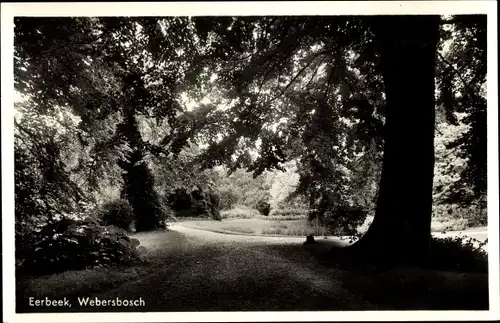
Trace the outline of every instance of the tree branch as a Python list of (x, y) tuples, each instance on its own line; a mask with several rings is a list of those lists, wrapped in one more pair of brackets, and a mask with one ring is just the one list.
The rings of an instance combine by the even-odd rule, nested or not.
[(302, 67), (298, 72), (292, 79), (285, 87), (283, 90), (279, 89), (280, 93), (270, 100), (269, 104), (275, 101), (276, 99), (285, 94), (285, 93), (289, 88), (305, 70), (315, 61), (318, 56), (327, 54), (330, 51), (325, 50), (315, 54), (314, 56), (309, 63)]
[(94, 39), (89, 41), (72, 42), (66, 43), (60, 46), (43, 51), (40, 53), (43, 57), (44, 56), (48, 54), (51, 54), (58, 51), (62, 49), (66, 49), (69, 47), (75, 47), (83, 45), (92, 45), (94, 44), (103, 38), (106, 33), (104, 31), (101, 35)]
[(319, 67), (323, 62), (325, 60), (326, 56), (324, 56), (319, 63), (317, 67), (312, 75), (310, 79), (306, 85), (305, 88), (308, 88), (310, 84), (314, 78), (316, 76), (319, 69)]
[(465, 80), (459, 70), (454, 67), (452, 63), (447, 60), (440, 52), (437, 52), (438, 55), (441, 60), (442, 61), (447, 64), (450, 68), (452, 68), (455, 73), (463, 84), (465, 89), (468, 91), (466, 92), (472, 92), (472, 90), (470, 87), (470, 86)]

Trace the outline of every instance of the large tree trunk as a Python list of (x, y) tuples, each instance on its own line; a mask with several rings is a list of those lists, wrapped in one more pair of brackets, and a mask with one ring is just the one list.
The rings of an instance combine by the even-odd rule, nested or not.
[(379, 50), (386, 94), (385, 138), (383, 166), (374, 221), (365, 235), (348, 250), (361, 252), (361, 256), (382, 262), (422, 264), (428, 260), (430, 248), (434, 157), (435, 93), (435, 58), (439, 36), (439, 16), (395, 16), (378, 18), (374, 29)]

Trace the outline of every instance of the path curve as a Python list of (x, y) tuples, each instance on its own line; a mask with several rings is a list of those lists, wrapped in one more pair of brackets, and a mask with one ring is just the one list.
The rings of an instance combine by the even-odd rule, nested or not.
[[(126, 310), (135, 311), (314, 311), (363, 310), (481, 309), (487, 304), (487, 276), (480, 274), (460, 274), (400, 268), (393, 271), (378, 273), (363, 273), (339, 269), (325, 264), (317, 255), (337, 242), (348, 243), (339, 239), (317, 239), (319, 244), (303, 246), (304, 238), (231, 235), (190, 228), (178, 223), (171, 225), (167, 231), (152, 234), (137, 235), (142, 244), (146, 245), (164, 240), (170, 243), (156, 245), (160, 252), (158, 259), (162, 262), (154, 264), (156, 270), (140, 279), (94, 296), (103, 299), (112, 299), (116, 297), (141, 298), (146, 302), (146, 309), (131, 308)], [(115, 310), (124, 311), (125, 309), (101, 308), (100, 310)]]

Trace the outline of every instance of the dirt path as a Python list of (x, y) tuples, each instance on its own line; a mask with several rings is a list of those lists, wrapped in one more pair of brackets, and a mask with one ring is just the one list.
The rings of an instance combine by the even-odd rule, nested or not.
[[(383, 271), (338, 268), (329, 251), (333, 245), (346, 245), (348, 241), (330, 237), (326, 239), (317, 238), (317, 244), (303, 245), (304, 237), (269, 237), (218, 233), (187, 227), (180, 223), (175, 223), (166, 231), (139, 233), (134, 235), (146, 250), (143, 254), (147, 262), (134, 267), (74, 271), (26, 280), (21, 284), (16, 300), (19, 312), (52, 312), (54, 308), (41, 309), (27, 306), (27, 298), (33, 296), (57, 298), (68, 297), (73, 306), (69, 308), (58, 308), (61, 312), (132, 311), (136, 312), (221, 311), (297, 311), (396, 310), (471, 310), (488, 309), (488, 274), (442, 272), (412, 268), (397, 268)], [(117, 306), (80, 306), (78, 299), (87, 297), (91, 300), (143, 300), (142, 306), (121, 307)]]
[[(171, 224), (171, 229), (179, 232), (183, 232), (189, 235), (193, 235), (207, 239), (229, 241), (241, 241), (273, 243), (295, 243), (304, 241), (304, 237), (283, 236), (279, 237), (274, 237), (258, 235), (254, 236), (250, 234), (242, 234), (236, 233), (221, 235), (220, 232), (212, 231), (210, 229), (200, 228), (196, 229), (190, 221)], [(480, 242), (484, 242), (488, 237), (487, 227), (479, 227), (460, 231), (449, 231), (445, 233), (435, 232), (432, 234), (437, 237), (456, 237), (460, 236), (469, 237), (477, 240)], [(343, 245), (348, 245), (348, 238), (344, 237), (344, 238), (328, 236), (328, 240), (333, 243)], [(487, 243), (483, 248), (487, 251)]]
[(182, 234), (185, 238), (175, 246), (176, 253), (164, 254), (170, 261), (163, 270), (103, 294), (96, 295), (100, 298), (109, 298), (129, 296), (142, 297), (151, 311), (188, 311), (271, 310), (354, 310), (377, 309), (378, 307), (354, 295), (348, 290), (342, 287), (343, 274), (331, 275), (314, 264), (310, 258), (299, 255), (302, 260), (290, 259), (280, 254), (279, 247), (301, 247), (304, 240), (297, 238), (283, 238), (228, 235), (189, 228), (177, 224), (170, 226), (171, 230)]
[[(127, 298), (134, 299), (142, 298), (147, 306), (143, 308), (119, 308), (103, 307), (96, 310), (139, 311), (239, 311), (354, 310), (429, 309), (462, 309), (481, 308), (485, 306), (484, 276), (462, 276), (444, 277), (442, 273), (424, 272), (425, 280), (422, 284), (422, 274), (403, 269), (393, 272), (370, 275), (333, 268), (322, 263), (316, 255), (339, 241), (321, 240), (319, 244), (308, 247), (302, 245), (304, 238), (288, 238), (230, 235), (188, 228), (176, 223), (170, 227), (170, 232), (157, 233), (154, 239), (145, 236), (140, 239), (147, 248), (165, 236), (176, 234), (175, 246), (164, 246), (161, 256), (164, 266), (158, 266), (157, 271), (139, 279), (95, 296), (101, 299)], [(439, 288), (440, 281), (446, 281), (451, 285), (460, 283), (449, 294), (447, 286)], [(469, 284), (478, 290), (470, 291)], [(478, 298), (482, 300), (481, 304), (477, 303)]]

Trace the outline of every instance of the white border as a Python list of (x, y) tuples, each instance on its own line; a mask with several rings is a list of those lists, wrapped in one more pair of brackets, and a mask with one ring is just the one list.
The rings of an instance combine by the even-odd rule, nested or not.
[(492, 320), (500, 318), (499, 258), (498, 147), (498, 125), (497, 8), (496, 1), (322, 1), (298, 2), (198, 2), (154, 3), (150, 2), (130, 3), (1, 3), (1, 49), (2, 159), (2, 220), (3, 228), (14, 228), (14, 205), (13, 142), (13, 16), (166, 16), (183, 15), (187, 16), (206, 15), (345, 15), (400, 14), (461, 14), (484, 13), (488, 14), (488, 204), (490, 311), (416, 311), (394, 312), (389, 311), (341, 312), (228, 312), (112, 313), (32, 314), (16, 314), (14, 306), (15, 294), (14, 265), (14, 230), (4, 230), (2, 234), (4, 319), (5, 322), (140, 322), (166, 321), (170, 322), (203, 321), (344, 321), (386, 320), (394, 321), (417, 320)]

